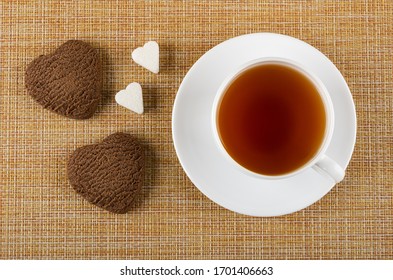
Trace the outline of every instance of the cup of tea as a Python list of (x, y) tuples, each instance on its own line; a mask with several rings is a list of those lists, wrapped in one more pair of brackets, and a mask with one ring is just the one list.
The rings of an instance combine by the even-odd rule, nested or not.
[(344, 177), (344, 170), (332, 159), (325, 154), (330, 142), (334, 127), (334, 110), (328, 91), (320, 79), (304, 66), (294, 61), (283, 58), (270, 57), (253, 60), (236, 69), (223, 81), (216, 94), (212, 109), (212, 120), (213, 134), (216, 144), (226, 158), (238, 169), (252, 176), (264, 179), (283, 179), (297, 174), (309, 168), (313, 168), (319, 172), (329, 176), (336, 182), (340, 182)]

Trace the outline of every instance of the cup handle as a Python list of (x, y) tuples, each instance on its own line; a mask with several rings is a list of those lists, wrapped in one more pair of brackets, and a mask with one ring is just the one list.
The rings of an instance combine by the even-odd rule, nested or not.
[(333, 160), (329, 157), (325, 155), (323, 155), (321, 159), (313, 166), (314, 169), (320, 173), (324, 173), (328, 175), (335, 180), (336, 184), (343, 180), (345, 173), (344, 169), (340, 166)]

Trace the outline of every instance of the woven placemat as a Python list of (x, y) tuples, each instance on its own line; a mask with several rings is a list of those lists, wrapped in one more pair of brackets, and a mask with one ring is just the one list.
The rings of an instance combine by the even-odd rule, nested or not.
[[(0, 12), (1, 55), (0, 111), (1, 117), (0, 200), (0, 259), (290, 259), (393, 259), (393, 78), (393, 2), (387, 1), (262, 1), (81, 1), (1, 1)], [(198, 191), (184, 173), (175, 154), (171, 134), (171, 112), (177, 89), (187, 71), (198, 58), (213, 46), (231, 37), (252, 32), (275, 32), (293, 36), (312, 44), (328, 56), (342, 72), (352, 91), (357, 111), (358, 123), (357, 143), (345, 180), (314, 205), (294, 214), (272, 218), (255, 218), (234, 213), (216, 205)], [(133, 210), (125, 215), (114, 215), (91, 205), (74, 192), (66, 177), (66, 160), (75, 148), (100, 141), (108, 135), (117, 131), (130, 132), (146, 146), (147, 166), (144, 189)], [(33, 58), (50, 52), (68, 39), (82, 39), (99, 49), (104, 69), (104, 97), (94, 117), (83, 121), (71, 120), (43, 109), (27, 95), (24, 85), (24, 73), (26, 66)], [(157, 76), (132, 63), (130, 51), (149, 40), (158, 40), (161, 48), (161, 71)], [(117, 105), (114, 99), (115, 93), (134, 80), (144, 87), (145, 113), (138, 116)]]

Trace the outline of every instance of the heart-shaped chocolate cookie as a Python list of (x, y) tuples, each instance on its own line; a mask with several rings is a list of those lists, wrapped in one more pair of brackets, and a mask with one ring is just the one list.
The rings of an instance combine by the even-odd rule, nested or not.
[(101, 143), (93, 145), (89, 145), (76, 149), (70, 157), (67, 170), (69, 180), (74, 189), (81, 195), (91, 203), (114, 213), (125, 213), (131, 208), (133, 200), (142, 187), (144, 175), (144, 158), (143, 149), (131, 135), (124, 133), (116, 133), (107, 137)]
[(47, 55), (42, 55), (32, 61), (28, 66), (26, 70), (25, 83), (28, 93), (40, 104), (44, 107), (64, 116), (75, 119), (85, 119), (89, 118), (94, 114), (101, 96), (102, 80), (102, 70), (98, 52), (88, 44), (82, 41), (76, 40), (70, 40), (63, 44), (51, 54)]

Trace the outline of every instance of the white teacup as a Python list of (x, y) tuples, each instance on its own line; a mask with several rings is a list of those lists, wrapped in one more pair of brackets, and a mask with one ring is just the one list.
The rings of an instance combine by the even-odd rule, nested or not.
[[(241, 66), (234, 71), (223, 81), (217, 92), (213, 103), (212, 112), (212, 120), (213, 134), (216, 144), (226, 158), (232, 163), (234, 167), (252, 176), (264, 179), (284, 179), (295, 175), (309, 168), (312, 168), (321, 173), (327, 174), (329, 176), (337, 183), (343, 180), (345, 173), (342, 167), (339, 166), (336, 162), (326, 155), (326, 151), (330, 143), (334, 128), (334, 110), (330, 96), (326, 88), (319, 78), (318, 78), (310, 71), (298, 63), (288, 59), (272, 57), (267, 57), (251, 61)], [(318, 151), (307, 163), (289, 173), (286, 173), (282, 175), (267, 175), (254, 172), (242, 166), (229, 155), (220, 139), (217, 122), (218, 109), (221, 101), (228, 88), (235, 79), (245, 71), (256, 66), (262, 65), (264, 64), (274, 64), (289, 67), (303, 74), (316, 88), (323, 102), (326, 116), (325, 134)]]

